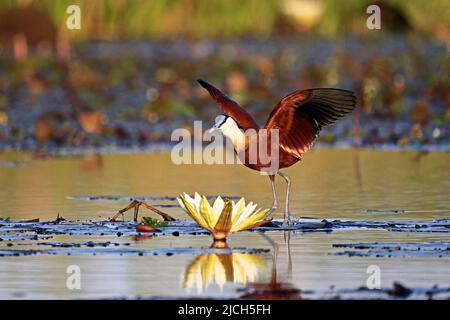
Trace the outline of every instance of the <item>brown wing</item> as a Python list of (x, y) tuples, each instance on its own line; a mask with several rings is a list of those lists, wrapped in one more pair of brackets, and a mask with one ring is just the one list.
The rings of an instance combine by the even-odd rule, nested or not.
[(347, 90), (327, 88), (320, 88), (300, 91), (296, 91), (283, 98), (272, 111), (265, 126), (266, 129), (279, 129), (279, 139), (280, 147), (293, 156), (300, 158), (301, 155), (309, 150), (317, 137), (319, 132), (322, 127), (333, 123), (342, 118), (353, 110), (356, 104), (356, 98), (352, 92)]
[(259, 129), (258, 125), (250, 114), (237, 103), (231, 99), (218, 89), (206, 82), (202, 80), (197, 80), (201, 86), (205, 88), (209, 92), (213, 99), (217, 102), (224, 113), (232, 118), (244, 131), (250, 128), (255, 129)]

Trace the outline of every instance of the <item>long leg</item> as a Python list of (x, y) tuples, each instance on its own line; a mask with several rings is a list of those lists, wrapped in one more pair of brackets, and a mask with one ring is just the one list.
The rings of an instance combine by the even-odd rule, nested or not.
[(286, 245), (287, 249), (288, 261), (287, 272), (289, 277), (291, 278), (292, 276), (292, 260), (291, 253), (290, 242), (291, 232), (293, 232), (289, 230), (284, 232), (284, 238)]
[(282, 223), (286, 226), (290, 226), (291, 224), (291, 215), (289, 209), (289, 201), (291, 185), (291, 181), (289, 177), (283, 173), (279, 171), (278, 170), (277, 174), (284, 178), (287, 184), (286, 200), (285, 205), (284, 219), (284, 223)]
[(273, 248), (274, 249), (274, 253), (272, 257), (272, 277), (271, 279), (272, 283), (276, 284), (277, 282), (277, 268), (278, 254), (279, 248), (278, 244), (274, 241), (268, 236), (265, 233), (261, 232), (260, 233), (260, 234), (263, 238), (267, 240)]
[(275, 181), (275, 177), (274, 175), (270, 175), (269, 177), (271, 181), (271, 184), (273, 196), (273, 204), (270, 210), (269, 209), (269, 213), (273, 213), (276, 210), (277, 206), (277, 197), (276, 193), (275, 184), (274, 179)]
[(160, 215), (164, 220), (165, 221), (175, 221), (176, 219), (165, 213), (153, 207), (142, 201), (134, 200), (129, 204), (129, 205), (122, 209), (117, 212), (111, 219), (111, 221), (116, 221), (116, 220), (119, 216), (124, 214), (127, 211), (134, 208), (134, 221), (137, 221), (138, 217), (139, 208), (141, 205), (150, 210)]

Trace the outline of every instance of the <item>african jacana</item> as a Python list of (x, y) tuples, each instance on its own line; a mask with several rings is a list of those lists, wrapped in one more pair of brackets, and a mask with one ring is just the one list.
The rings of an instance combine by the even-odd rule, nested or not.
[[(279, 140), (278, 145), (279, 169), (290, 167), (301, 159), (302, 154), (306, 153), (312, 146), (322, 128), (335, 122), (351, 112), (355, 108), (356, 98), (353, 92), (347, 90), (331, 88), (316, 88), (304, 90), (297, 90), (282, 98), (271, 112), (264, 127), (270, 135), (271, 129), (278, 129)], [(235, 152), (241, 151), (248, 152), (248, 140), (243, 132), (253, 128), (258, 135), (262, 134), (257, 123), (248, 112), (218, 89), (203, 80), (198, 80), (199, 84), (206, 89), (222, 110), (224, 114), (216, 117), (215, 124), (211, 130), (220, 130), (224, 136), (230, 139), (233, 144)], [(277, 199), (275, 187), (275, 173), (284, 178), (287, 183), (287, 187), (283, 226), (287, 227), (292, 224), (291, 215), (289, 209), (289, 200), (291, 184), (291, 178), (278, 170), (269, 174), (272, 188), (273, 198), (272, 212), (277, 208)], [(258, 161), (249, 161), (247, 154), (242, 162), (246, 166), (255, 170), (262, 171), (264, 166)], [(244, 150), (235, 150), (239, 147), (243, 146)], [(259, 140), (255, 139), (255, 143), (260, 144)], [(270, 149), (270, 146), (256, 146), (259, 147), (266, 147)], [(265, 140), (270, 144), (270, 139)]]

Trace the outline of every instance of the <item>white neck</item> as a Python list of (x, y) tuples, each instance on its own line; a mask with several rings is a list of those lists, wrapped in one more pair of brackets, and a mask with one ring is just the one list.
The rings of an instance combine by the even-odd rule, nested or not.
[(220, 129), (224, 136), (225, 136), (230, 139), (236, 151), (244, 150), (246, 146), (246, 141), (244, 132), (238, 127), (236, 123), (232, 118), (228, 118), (226, 122), (220, 127)]

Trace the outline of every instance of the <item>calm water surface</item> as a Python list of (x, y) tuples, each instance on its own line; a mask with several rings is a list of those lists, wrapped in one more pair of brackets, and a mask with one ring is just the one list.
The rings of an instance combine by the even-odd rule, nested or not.
[[(286, 240), (288, 235), (282, 232), (268, 232), (268, 240), (257, 233), (241, 232), (229, 238), (230, 247), (273, 248), (273, 243), (278, 244), (278, 257), (274, 258), (273, 251), (259, 255), (235, 254), (226, 257), (215, 255), (131, 256), (99, 255), (0, 257), (0, 298), (96, 298), (150, 296), (171, 296), (240, 297), (238, 289), (255, 282), (269, 283), (275, 267), (278, 281), (302, 290), (325, 290), (332, 286), (339, 288), (356, 288), (366, 284), (368, 266), (374, 264), (381, 268), (381, 285), (389, 288), (393, 281), (400, 281), (408, 286), (429, 287), (435, 284), (450, 286), (450, 258), (413, 257), (403, 258), (372, 258), (337, 256), (332, 254), (338, 250), (331, 246), (337, 243), (370, 242), (411, 242), (441, 240), (449, 240), (449, 233), (399, 233), (376, 230), (347, 230), (328, 233), (313, 233), (291, 234), (288, 248)], [(189, 165), (177, 166), (171, 163), (169, 153), (148, 153), (69, 156), (45, 159), (29, 153), (3, 152), (0, 156), (0, 216), (15, 219), (39, 218), (43, 220), (52, 220), (59, 214), (67, 219), (83, 219), (104, 220), (126, 205), (127, 201), (98, 200), (88, 201), (70, 199), (71, 196), (175, 196), (182, 192), (215, 195), (238, 195), (264, 206), (272, 205), (269, 179), (240, 165)], [(421, 156), (414, 152), (392, 152), (319, 149), (304, 157), (302, 162), (284, 172), (293, 178), (291, 209), (294, 216), (335, 219), (370, 220), (424, 220), (448, 218), (450, 214), (450, 153), (432, 153)], [(55, 236), (51, 241), (99, 241), (130, 242), (136, 248), (207, 247), (210, 243), (209, 235), (175, 237), (167, 235), (136, 242), (126, 237)], [(79, 265), (82, 272), (82, 290), (66, 290), (67, 265)], [(401, 209), (407, 212), (399, 214), (381, 214), (367, 213), (367, 209)], [(276, 180), (280, 203), (284, 201), (285, 184), (283, 180)], [(180, 208), (161, 209), (178, 218), (187, 218)], [(154, 205), (175, 203), (168, 201), (153, 201)], [(282, 218), (282, 208), (275, 217)], [(7, 244), (3, 241), (0, 248), (5, 248)], [(132, 219), (132, 212), (125, 217)]]

